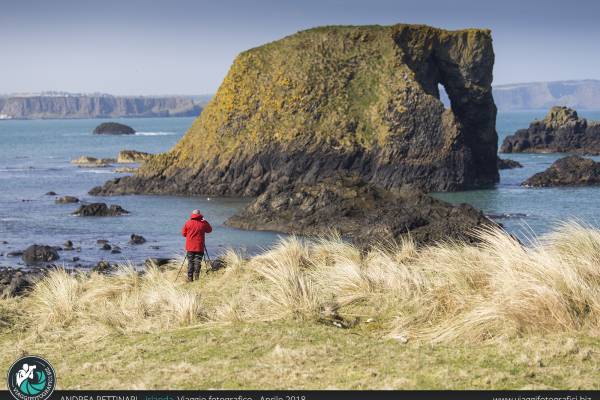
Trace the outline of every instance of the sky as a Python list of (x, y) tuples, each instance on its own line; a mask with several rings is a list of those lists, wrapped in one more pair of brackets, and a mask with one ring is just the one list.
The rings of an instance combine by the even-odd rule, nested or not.
[(0, 0), (0, 93), (55, 91), (109, 93), (119, 95), (208, 94), (215, 92), (236, 55), (242, 51), (312, 27), (324, 25), (418, 23), (449, 29), (476, 27), (492, 29), (495, 51), (494, 84), (573, 79), (600, 79), (600, 26), (597, 22), (600, 11), (600, 1), (456, 0), (437, 1), (347, 0), (278, 0), (213, 0), (130, 1), (96, 0)]

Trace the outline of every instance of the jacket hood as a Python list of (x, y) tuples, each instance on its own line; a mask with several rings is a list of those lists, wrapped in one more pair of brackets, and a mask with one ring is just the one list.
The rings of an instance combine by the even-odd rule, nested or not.
[(191, 214), (190, 217), (190, 219), (203, 219), (203, 215), (201, 214)]

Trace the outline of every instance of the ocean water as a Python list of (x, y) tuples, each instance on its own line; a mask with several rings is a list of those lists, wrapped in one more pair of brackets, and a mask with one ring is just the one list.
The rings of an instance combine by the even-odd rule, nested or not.
[[(131, 196), (97, 197), (86, 194), (91, 188), (120, 175), (113, 172), (114, 168), (83, 168), (70, 164), (70, 160), (83, 155), (114, 158), (121, 149), (132, 149), (154, 153), (165, 151), (172, 147), (192, 124), (194, 117), (179, 118), (156, 118), (122, 119), (117, 120), (133, 127), (139, 133), (131, 136), (91, 135), (93, 128), (104, 121), (95, 119), (77, 120), (0, 120), (0, 254), (0, 265), (10, 266), (20, 263), (20, 258), (6, 257), (6, 253), (23, 249), (34, 243), (60, 246), (67, 240), (73, 241), (75, 247), (81, 247), (81, 251), (63, 251), (59, 262), (74, 266), (73, 257), (79, 257), (82, 265), (96, 264), (99, 260), (140, 262), (149, 257), (169, 257), (182, 253), (183, 239), (180, 232), (192, 209), (199, 208), (215, 229), (209, 236), (207, 247), (210, 256), (215, 256), (230, 246), (251, 254), (272, 244), (280, 236), (274, 233), (241, 231), (224, 226), (223, 222), (246, 204), (247, 200), (213, 198), (197, 198), (162, 196)], [(69, 215), (79, 206), (75, 204), (58, 205), (54, 203), (55, 197), (44, 194), (52, 190), (59, 195), (73, 195), (85, 202), (103, 202), (120, 205), (132, 213), (126, 216), (85, 218)], [(105, 239), (122, 249), (121, 255), (98, 249), (97, 239)], [(148, 241), (142, 245), (128, 245), (131, 233), (142, 234)]]
[[(94, 197), (87, 194), (89, 189), (117, 176), (113, 168), (80, 168), (69, 161), (82, 155), (98, 157), (115, 157), (121, 149), (132, 149), (156, 153), (170, 149), (191, 125), (194, 118), (149, 118), (118, 120), (135, 128), (138, 134), (131, 136), (113, 136), (91, 135), (93, 128), (105, 120), (0, 120), (0, 265), (17, 265), (21, 259), (5, 257), (7, 252), (22, 250), (32, 243), (59, 245), (70, 239), (81, 251), (62, 252), (60, 262), (73, 266), (72, 257), (79, 257), (83, 265), (95, 264), (99, 260), (140, 262), (149, 257), (169, 257), (182, 253), (183, 240), (179, 231), (193, 208), (200, 208), (216, 229), (208, 238), (208, 253), (215, 256), (231, 246), (250, 254), (272, 245), (281, 235), (269, 232), (248, 232), (225, 227), (222, 222), (247, 204), (247, 200), (201, 197), (139, 196)], [(562, 154), (510, 154), (500, 156), (521, 162), (525, 168), (501, 171), (501, 181), (495, 188), (464, 192), (433, 194), (452, 203), (469, 203), (489, 214), (495, 215), (508, 230), (519, 235), (543, 234), (559, 221), (577, 219), (600, 227), (598, 210), (600, 187), (543, 189), (521, 188), (519, 183), (547, 167)], [(77, 208), (77, 204), (56, 205), (53, 197), (44, 194), (52, 190), (59, 195), (72, 195), (88, 202), (101, 201), (122, 206), (132, 213), (126, 216), (110, 218), (82, 218), (69, 215)], [(545, 111), (500, 112), (496, 123), (500, 140), (517, 129), (525, 127), (535, 118), (543, 118)], [(97, 239), (105, 239), (123, 249), (120, 255), (98, 249)], [(131, 233), (142, 234), (148, 242), (137, 246), (127, 244)], [(600, 112), (580, 112), (587, 118), (600, 120)]]
[[(434, 196), (452, 203), (468, 203), (495, 217), (510, 232), (524, 239), (543, 234), (554, 228), (563, 221), (574, 220), (600, 227), (600, 187), (560, 188), (524, 188), (519, 185), (529, 177), (548, 168), (552, 163), (567, 154), (551, 153), (553, 154), (499, 154), (500, 157), (515, 160), (522, 164), (523, 168), (500, 171), (500, 181), (494, 188), (481, 190), (447, 193), (436, 193)], [(505, 137), (512, 134), (518, 129), (525, 128), (535, 119), (541, 119), (547, 114), (545, 110), (526, 111), (498, 112), (496, 127), (500, 145)], [(600, 120), (600, 111), (579, 111), (578, 115), (593, 120)], [(599, 161), (600, 157), (589, 157)]]

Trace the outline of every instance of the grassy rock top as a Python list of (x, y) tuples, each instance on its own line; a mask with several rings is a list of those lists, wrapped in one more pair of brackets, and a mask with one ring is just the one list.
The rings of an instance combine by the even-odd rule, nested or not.
[[(311, 144), (321, 143), (348, 148), (358, 145), (370, 148), (376, 144), (385, 145), (395, 133), (390, 127), (385, 115), (396, 92), (425, 89), (439, 95), (436, 87), (421, 88), (418, 75), (430, 72), (411, 69), (410, 63), (416, 64), (429, 56), (437, 47), (458, 41), (461, 54), (456, 56), (460, 60), (474, 56), (483, 56), (481, 42), (491, 42), (490, 31), (472, 29), (451, 32), (425, 26), (396, 25), (392, 26), (336, 26), (311, 29), (241, 53), (236, 59), (217, 93), (183, 139), (168, 155), (176, 157), (175, 165), (184, 167), (199, 160), (210, 160), (218, 153), (224, 161), (242, 148), (258, 151), (266, 141), (291, 142), (311, 134)], [(408, 40), (403, 50), (397, 41), (401, 38)], [(481, 84), (491, 84), (491, 76), (482, 78)], [(398, 107), (397, 112), (408, 111), (406, 106)], [(408, 63), (402, 62), (402, 58), (408, 58)]]

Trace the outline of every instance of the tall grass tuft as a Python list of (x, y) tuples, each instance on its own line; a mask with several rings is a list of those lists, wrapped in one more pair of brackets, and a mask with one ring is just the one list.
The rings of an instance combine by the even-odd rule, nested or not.
[(72, 331), (98, 328), (103, 334), (136, 331), (157, 331), (213, 321), (229, 323), (294, 318), (310, 323), (323, 320), (325, 314), (336, 320), (339, 326), (355, 326), (339, 322), (346, 318), (358, 318), (359, 322), (377, 320), (380, 333), (389, 337), (432, 342), (463, 341), (469, 342), (557, 331), (596, 334), (600, 331), (600, 231), (579, 223), (569, 222), (558, 226), (553, 232), (525, 245), (497, 227), (478, 231), (479, 244), (450, 242), (419, 248), (410, 238), (396, 243), (375, 243), (367, 250), (357, 248), (336, 236), (314, 239), (284, 238), (271, 249), (247, 260), (231, 250), (224, 258), (225, 270), (202, 274), (200, 283), (187, 284), (181, 279), (175, 283), (178, 261), (165, 269), (148, 268), (142, 275), (126, 264), (114, 275), (73, 275), (61, 270), (51, 272), (38, 283), (30, 296), (15, 300), (38, 329)]

